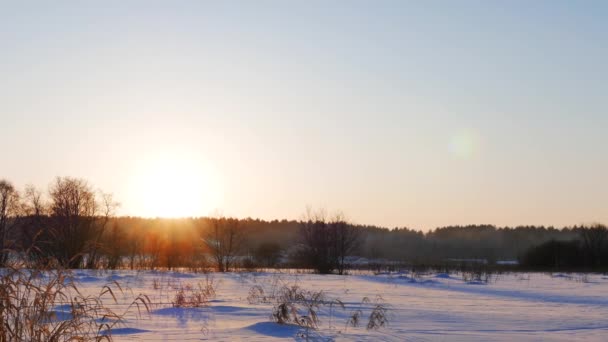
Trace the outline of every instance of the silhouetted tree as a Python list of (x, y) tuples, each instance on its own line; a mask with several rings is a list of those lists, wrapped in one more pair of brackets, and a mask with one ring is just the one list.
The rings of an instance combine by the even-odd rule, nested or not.
[(362, 229), (348, 223), (340, 213), (333, 220), (328, 223), (329, 233), (333, 243), (333, 250), (331, 254), (333, 257), (338, 274), (343, 275), (345, 270), (345, 258), (348, 256), (360, 245), (362, 237)]
[(51, 221), (51, 227), (46, 231), (47, 235), (45, 250), (64, 265), (70, 268), (78, 268), (83, 266), (84, 254), (91, 251), (91, 245), (99, 235), (99, 232), (102, 228), (98, 221), (99, 208), (94, 191), (85, 180), (67, 177), (58, 177), (51, 186), (49, 192), (50, 199), (49, 210)]
[(335, 268), (339, 274), (344, 274), (345, 268), (345, 258), (353, 252), (360, 244), (362, 240), (362, 229), (346, 222), (342, 214), (338, 214), (332, 219), (327, 222), (325, 210), (321, 210), (314, 213), (308, 207), (305, 219), (300, 224), (300, 231), (302, 243), (304, 248), (303, 252), (306, 259), (308, 259), (309, 266), (314, 267), (319, 273), (324, 274), (331, 273)]
[(100, 193), (101, 201), (99, 208), (99, 213), (95, 213), (98, 215), (96, 218), (97, 223), (93, 233), (92, 231), (92, 238), (86, 247), (88, 252), (87, 265), (86, 267), (91, 269), (96, 268), (99, 261), (99, 251), (102, 247), (101, 239), (111, 218), (113, 217), (114, 211), (119, 204), (113, 200), (113, 195), (105, 193)]
[(203, 236), (203, 241), (215, 262), (218, 271), (223, 272), (229, 271), (234, 265), (237, 254), (240, 250), (243, 240), (243, 233), (239, 228), (239, 219), (220, 217), (211, 220), (211, 226)]
[(18, 221), (18, 217), (22, 214), (22, 210), (20, 201), (19, 194), (12, 184), (5, 180), (0, 180), (0, 267), (3, 267), (7, 262), (10, 251), (9, 249), (14, 248), (13, 244), (10, 240), (10, 233), (16, 225)]
[(300, 224), (300, 231), (302, 244), (304, 248), (303, 252), (310, 266), (314, 268), (321, 274), (327, 274), (332, 272), (335, 267), (335, 254), (333, 249), (335, 238), (334, 234), (332, 234), (330, 225), (326, 222), (326, 213), (323, 209), (313, 213), (310, 208), (307, 208), (306, 218)]
[(48, 262), (49, 254), (44, 251), (40, 247), (40, 241), (44, 239), (45, 226), (49, 225), (49, 220), (47, 215), (48, 207), (44, 201), (42, 196), (42, 192), (32, 185), (28, 185), (25, 189), (22, 203), (24, 212), (22, 221), (20, 225), (21, 230), (19, 246), (22, 251), (27, 252), (28, 258), (44, 265)]

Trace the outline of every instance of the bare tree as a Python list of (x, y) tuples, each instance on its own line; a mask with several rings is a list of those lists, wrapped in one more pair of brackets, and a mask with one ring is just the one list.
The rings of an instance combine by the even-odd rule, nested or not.
[(49, 211), (51, 222), (51, 228), (46, 230), (48, 243), (45, 247), (47, 253), (69, 268), (77, 268), (82, 267), (85, 253), (91, 252), (91, 243), (95, 242), (101, 228), (98, 219), (100, 206), (91, 187), (85, 180), (68, 177), (58, 177), (49, 189), (50, 201)]
[(240, 252), (243, 240), (243, 233), (239, 225), (239, 219), (220, 217), (211, 219), (211, 226), (203, 237), (203, 241), (210, 252), (216, 264), (218, 271), (223, 272), (229, 271), (234, 265), (237, 254)]
[(361, 242), (362, 233), (360, 229), (347, 222), (342, 214), (338, 214), (328, 223), (330, 232), (333, 242), (333, 254), (335, 258), (335, 265), (339, 275), (344, 275), (346, 265), (344, 259), (358, 248)]
[(100, 192), (101, 201), (101, 205), (96, 230), (93, 235), (93, 240), (90, 241), (87, 247), (89, 253), (87, 261), (87, 268), (96, 268), (99, 261), (99, 250), (101, 247), (101, 239), (111, 218), (113, 217), (115, 209), (120, 205), (113, 200), (112, 194)]
[(309, 266), (314, 267), (320, 274), (327, 274), (332, 272), (335, 267), (335, 255), (333, 250), (334, 238), (331, 231), (331, 227), (327, 222), (325, 209), (312, 212), (311, 208), (307, 208), (306, 214), (304, 218), (300, 223), (300, 233), (306, 259), (308, 259)]
[(46, 215), (47, 209), (42, 197), (42, 192), (32, 185), (26, 185), (24, 196), (24, 200), (25, 216), (36, 216), (40, 217)]
[(13, 248), (13, 244), (10, 240), (10, 234), (14, 227), (16, 226), (18, 217), (22, 213), (20, 200), (20, 196), (18, 192), (11, 183), (5, 180), (0, 180), (0, 267), (2, 267), (6, 264), (10, 252), (9, 249)]
[(27, 185), (24, 192), (23, 201), (23, 224), (21, 228), (20, 245), (21, 250), (27, 251), (28, 257), (42, 264), (46, 264), (48, 255), (41, 249), (39, 244), (44, 238), (44, 227), (48, 222), (47, 211), (48, 213), (48, 207), (43, 198), (42, 192), (32, 185)]
[(345, 268), (345, 258), (358, 247), (361, 239), (361, 231), (351, 224), (346, 221), (341, 213), (335, 215), (331, 220), (327, 221), (327, 215), (325, 210), (321, 210), (314, 212), (308, 207), (305, 217), (300, 224), (300, 233), (302, 242), (305, 249), (305, 255), (308, 260), (309, 265), (315, 268), (319, 273), (324, 274), (330, 273), (336, 269), (339, 274), (344, 274)]

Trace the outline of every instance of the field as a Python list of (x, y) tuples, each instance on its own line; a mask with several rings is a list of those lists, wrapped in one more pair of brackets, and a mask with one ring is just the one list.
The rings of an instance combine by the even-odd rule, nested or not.
[[(119, 312), (140, 293), (149, 297), (149, 310), (130, 309), (123, 322), (114, 327), (112, 337), (117, 341), (174, 341), (207, 340), (230, 341), (238, 340), (257, 341), (286, 340), (351, 341), (505, 341), (572, 340), (599, 341), (608, 337), (608, 275), (513, 273), (491, 276), (488, 282), (472, 280), (461, 274), (430, 273), (411, 276), (407, 273), (395, 274), (356, 274), (347, 276), (265, 272), (196, 274), (192, 273), (151, 271), (129, 272), (75, 271), (75, 281), (84, 292), (96, 293), (107, 283), (116, 288), (116, 281), (123, 290), (115, 290), (117, 302), (107, 299), (103, 303)], [(318, 309), (317, 329), (308, 329), (292, 324), (273, 323), (272, 313), (282, 289), (294, 286), (310, 294), (322, 291), (323, 300)], [(367, 329), (370, 313), (379, 305), (388, 323), (376, 329)], [(357, 327), (349, 323), (349, 319), (357, 311), (360, 319)], [(194, 304), (189, 300), (197, 295), (199, 300)]]

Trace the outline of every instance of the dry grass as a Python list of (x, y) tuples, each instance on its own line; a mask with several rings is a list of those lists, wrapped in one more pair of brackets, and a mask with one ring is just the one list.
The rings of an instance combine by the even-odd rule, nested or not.
[(215, 278), (207, 274), (204, 282), (198, 282), (195, 286), (189, 283), (183, 284), (177, 289), (173, 299), (172, 304), (175, 307), (183, 308), (192, 307), (207, 307), (210, 300), (216, 297), (218, 285), (220, 285), (215, 280)]
[(269, 303), (271, 298), (267, 295), (266, 295), (262, 286), (258, 285), (255, 285), (250, 288), (247, 299), (248, 303), (251, 304)]
[(350, 326), (353, 327), (359, 327), (361, 323), (362, 317), (364, 314), (364, 307), (368, 305), (372, 304), (367, 326), (366, 325), (367, 330), (377, 330), (388, 325), (389, 321), (388, 310), (388, 306), (380, 295), (378, 295), (373, 303), (368, 297), (364, 297), (359, 307), (351, 312), (346, 323), (345, 330)]
[(388, 314), (388, 308), (382, 297), (379, 294), (376, 298), (374, 305), (370, 314), (367, 326), (367, 330), (377, 330), (388, 325), (389, 321)]
[(286, 286), (282, 287), (276, 299), (277, 303), (274, 308), (272, 316), (277, 323), (282, 324), (294, 323), (302, 327), (316, 329), (319, 323), (318, 313), (321, 306), (325, 304), (325, 296), (323, 291), (313, 292), (304, 290), (297, 285)]
[(139, 296), (128, 306), (124, 312), (118, 313), (111, 310), (103, 302), (109, 300), (116, 304), (115, 291), (123, 291), (118, 283), (114, 283), (104, 286), (97, 295), (83, 295), (74, 282), (70, 271), (58, 268), (28, 269), (21, 266), (11, 266), (1, 270), (0, 283), (0, 342), (11, 341), (92, 341), (111, 340), (111, 330), (116, 324), (120, 323), (127, 312), (135, 307), (139, 312), (142, 307), (149, 311), (149, 299), (145, 296)]

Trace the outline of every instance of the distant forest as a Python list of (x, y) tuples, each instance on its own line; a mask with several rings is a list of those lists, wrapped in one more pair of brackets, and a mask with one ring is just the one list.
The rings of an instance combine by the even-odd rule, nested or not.
[[(363, 232), (363, 241), (351, 254), (370, 259), (382, 259), (407, 262), (414, 262), (428, 260), (440, 260), (450, 258), (500, 260), (515, 260), (531, 247), (552, 240), (565, 241), (576, 240), (579, 236), (579, 227), (557, 229), (552, 227), (537, 227), (533, 226), (509, 228), (499, 228), (489, 225), (454, 226), (438, 228), (426, 233), (406, 228), (397, 228), (391, 229), (372, 226), (352, 225)], [(157, 241), (170, 245), (178, 246), (183, 251), (196, 249), (198, 245), (202, 245), (201, 234), (212, 227), (213, 218), (171, 219), (150, 219), (134, 217), (113, 218), (105, 238), (111, 242), (122, 241), (128, 246), (140, 245), (146, 249), (153, 250)], [(279, 245), (283, 252), (288, 252), (290, 248), (299, 243), (299, 233), (301, 222), (293, 220), (275, 220), (269, 221), (247, 218), (238, 220), (238, 226), (246, 236), (242, 246), (245, 255), (254, 253), (260, 246), (271, 243)]]
[(20, 193), (8, 181), (0, 181), (0, 262), (5, 265), (12, 257), (45, 262), (59, 262), (70, 268), (168, 268), (185, 267), (194, 268), (215, 267), (223, 272), (237, 267), (287, 267), (312, 268), (322, 273), (343, 272), (350, 267), (378, 264), (431, 265), (478, 262), (491, 265), (507, 261), (518, 261), (519, 267), (538, 268), (606, 268), (608, 264), (608, 230), (604, 225), (566, 227), (560, 228), (537, 226), (497, 227), (490, 225), (448, 226), (425, 232), (399, 227), (391, 229), (373, 226), (351, 224), (338, 217), (330, 218), (317, 214), (309, 214), (305, 220), (273, 220), (222, 218), (153, 219), (134, 217), (114, 217), (111, 198), (94, 192), (85, 180), (58, 177), (46, 196), (31, 187)]

